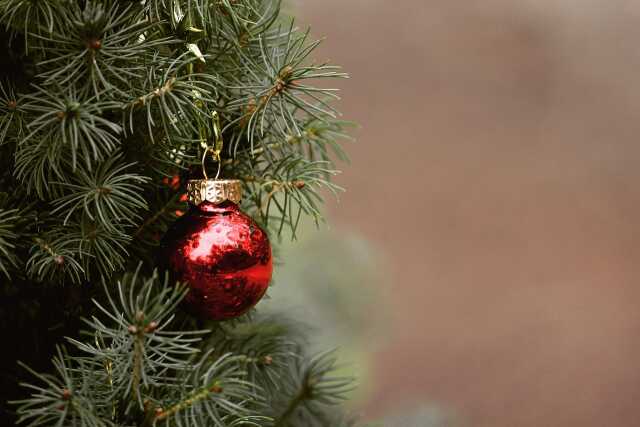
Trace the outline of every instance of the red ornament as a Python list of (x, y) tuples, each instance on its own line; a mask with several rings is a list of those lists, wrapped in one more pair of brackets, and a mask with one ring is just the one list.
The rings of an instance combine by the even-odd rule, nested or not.
[(198, 180), (189, 182), (190, 209), (173, 224), (162, 240), (160, 246), (160, 262), (174, 275), (174, 279), (187, 284), (190, 289), (185, 299), (188, 306), (200, 317), (216, 320), (227, 320), (244, 314), (263, 297), (268, 287), (273, 270), (271, 247), (266, 233), (248, 216), (241, 211), (236, 203), (239, 196), (239, 182), (232, 181)]

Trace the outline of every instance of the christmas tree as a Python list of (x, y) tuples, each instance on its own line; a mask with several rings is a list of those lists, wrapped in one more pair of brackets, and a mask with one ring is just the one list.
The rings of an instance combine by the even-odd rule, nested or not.
[[(338, 96), (324, 81), (345, 76), (337, 67), (312, 60), (317, 43), (282, 12), (279, 0), (0, 0), (0, 293), (0, 323), (4, 340), (0, 386), (0, 417), (5, 425), (54, 426), (344, 426), (355, 424), (339, 407), (352, 388), (352, 380), (337, 375), (334, 353), (306, 354), (306, 336), (297, 319), (261, 316), (259, 309), (246, 312), (264, 293), (261, 289), (233, 315), (211, 316), (211, 304), (223, 304), (194, 291), (194, 276), (179, 276), (160, 254), (180, 259), (167, 232), (178, 220), (189, 225), (194, 207), (187, 200), (205, 203), (223, 219), (237, 214), (250, 235), (231, 230), (251, 244), (262, 231), (261, 280), (270, 278), (271, 252), (266, 239), (294, 238), (305, 216), (322, 222), (320, 207), (324, 196), (340, 189), (330, 182), (335, 173), (333, 161), (345, 159), (339, 145), (347, 126), (332, 105)], [(236, 247), (209, 268), (233, 278), (252, 259)], [(208, 200), (212, 177), (240, 180), (243, 201), (232, 185), (222, 199)], [(220, 292), (243, 292), (236, 279)]]

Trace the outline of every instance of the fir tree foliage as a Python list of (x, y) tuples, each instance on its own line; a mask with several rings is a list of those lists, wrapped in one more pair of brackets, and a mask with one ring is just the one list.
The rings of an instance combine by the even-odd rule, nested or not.
[(0, 210), (0, 270), (9, 278), (10, 278), (8, 269), (17, 267), (18, 260), (14, 252), (18, 235), (14, 230), (16, 221), (19, 219), (18, 210), (14, 209), (6, 210)]
[(306, 359), (286, 328), (276, 322), (240, 323), (225, 331), (197, 330), (173, 327), (185, 320), (176, 319), (175, 309), (187, 291), (184, 287), (170, 285), (155, 274), (146, 279), (140, 276), (139, 269), (118, 282), (114, 291), (105, 282), (106, 304), (93, 300), (100, 313), (87, 321), (91, 335), (85, 340), (67, 339), (76, 349), (74, 357), (59, 349), (54, 361), (55, 371), (52, 375), (32, 372), (40, 382), (22, 384), (33, 392), (31, 397), (18, 402), (20, 419), (30, 425), (90, 425), (103, 426), (120, 425), (249, 426), (332, 425), (336, 410), (326, 411), (340, 402), (351, 388), (353, 380), (332, 375), (335, 361), (330, 352)]
[[(330, 181), (336, 173), (334, 159), (347, 160), (338, 142), (347, 138), (349, 123), (341, 120), (332, 103), (339, 98), (328, 82), (346, 76), (338, 67), (311, 59), (318, 43), (281, 12), (280, 0), (0, 0), (0, 47), (4, 49), (0, 74), (0, 276), (2, 295), (25, 299), (59, 286), (73, 296), (68, 305), (47, 308), (45, 300), (21, 316), (38, 320), (44, 312), (61, 323), (33, 330), (33, 341), (49, 343), (56, 330), (70, 338), (54, 352), (53, 365), (24, 366), (35, 377), (23, 383), (27, 391), (10, 410), (2, 405), (0, 414), (30, 426), (346, 426), (354, 423), (337, 408), (351, 388), (352, 379), (336, 377), (334, 354), (306, 355), (302, 334), (285, 319), (265, 319), (256, 314), (222, 324), (201, 324), (178, 307), (187, 290), (154, 271), (154, 249), (167, 227), (188, 207), (183, 196), (186, 179), (221, 170), (221, 176), (242, 179), (245, 193), (242, 206), (274, 236), (288, 233), (295, 236), (304, 215), (320, 222), (324, 189), (336, 194), (342, 190)], [(79, 310), (86, 315), (85, 335), (79, 336), (72, 326)], [(29, 354), (24, 358), (35, 363), (51, 354)], [(4, 389), (17, 374), (2, 374)]]

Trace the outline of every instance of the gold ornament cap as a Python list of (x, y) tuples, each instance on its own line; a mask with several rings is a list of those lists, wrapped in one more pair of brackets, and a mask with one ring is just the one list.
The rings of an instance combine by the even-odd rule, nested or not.
[(192, 204), (197, 206), (206, 201), (216, 204), (219, 204), (228, 201), (238, 204), (242, 197), (242, 185), (240, 180), (230, 179), (226, 180), (214, 179), (198, 179), (194, 180), (189, 180), (187, 184), (187, 191), (188, 201)]

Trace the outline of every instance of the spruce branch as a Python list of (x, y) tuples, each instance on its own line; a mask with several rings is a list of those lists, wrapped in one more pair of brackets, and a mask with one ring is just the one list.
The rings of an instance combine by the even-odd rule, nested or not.
[(336, 360), (332, 351), (327, 351), (309, 359), (299, 359), (291, 367), (290, 382), (286, 383), (285, 393), (288, 398), (284, 401), (279, 402), (279, 406), (283, 408), (276, 418), (275, 427), (287, 427), (299, 425), (311, 426), (324, 425), (326, 409), (339, 404), (347, 398), (347, 394), (354, 389), (353, 378), (347, 377), (334, 376), (333, 373), (336, 369)]
[(258, 35), (255, 41), (258, 47), (259, 61), (242, 50), (237, 53), (241, 59), (235, 67), (243, 72), (225, 73), (227, 89), (238, 92), (238, 96), (227, 103), (227, 109), (239, 111), (240, 116), (228, 125), (246, 124), (247, 128), (246, 132), (252, 149), (255, 149), (255, 140), (264, 137), (271, 129), (285, 139), (289, 134), (300, 135), (298, 111), (321, 121), (336, 117), (337, 113), (325, 98), (339, 99), (335, 93), (336, 89), (330, 89), (304, 84), (308, 80), (320, 80), (330, 78), (347, 78), (347, 74), (341, 72), (339, 67), (326, 64), (307, 63), (307, 58), (320, 42), (308, 42), (309, 32), (299, 33), (293, 28), (293, 21), (288, 30), (277, 29), (277, 34), (282, 34), (282, 38), (268, 43), (268, 39)]
[(22, 105), (23, 101), (15, 91), (11, 85), (0, 81), (0, 146), (9, 142), (9, 140), (6, 136), (10, 134), (13, 138), (20, 137), (24, 131), (23, 112), (24, 113)]
[(18, 259), (15, 253), (18, 237), (19, 237), (15, 230), (15, 227), (20, 218), (20, 213), (18, 209), (12, 209), (8, 210), (0, 209), (0, 271), (5, 274), (8, 279), (10, 279), (9, 269), (18, 267)]
[[(27, 149), (32, 146), (24, 144), (31, 139), (43, 141), (35, 145), (38, 150), (44, 143), (61, 149), (70, 150), (72, 171), (75, 171), (80, 160), (89, 171), (94, 162), (103, 160), (115, 149), (119, 142), (117, 136), (123, 130), (120, 126), (102, 117), (103, 112), (117, 106), (111, 101), (100, 101), (96, 98), (83, 99), (79, 93), (73, 87), (60, 91), (50, 88), (37, 87), (38, 93), (25, 95), (26, 102), (23, 109), (29, 114), (35, 116), (28, 126), (29, 133), (20, 143), (22, 149)], [(60, 156), (56, 155), (48, 160), (52, 161), (51, 170), (61, 165)], [(60, 151), (54, 150), (56, 154)]]
[(62, 2), (55, 0), (5, 0), (0, 5), (0, 22), (3, 22), (8, 28), (12, 28), (22, 33), (24, 39), (25, 49), (28, 51), (29, 33), (41, 34), (43, 31), (52, 32), (55, 20), (57, 16), (57, 7)]
[(178, 425), (206, 425), (210, 423), (221, 426), (234, 425), (254, 425), (257, 420), (267, 421), (268, 418), (255, 416), (252, 412), (260, 402), (260, 397), (253, 394), (254, 385), (244, 379), (244, 373), (238, 357), (230, 354), (223, 355), (211, 363), (210, 353), (204, 355), (201, 359), (186, 376), (183, 381), (192, 390), (187, 397), (169, 405), (156, 413), (156, 421), (174, 422)]
[(68, 179), (65, 170), (73, 169), (69, 159), (65, 154), (64, 146), (58, 142), (50, 138), (44, 139), (37, 139), (33, 138), (18, 145), (15, 151), (15, 164), (13, 172), (14, 176), (21, 182), (27, 194), (36, 193), (40, 199), (45, 199), (59, 195), (58, 188), (51, 182), (58, 181), (62, 181)]
[(290, 227), (293, 237), (295, 237), (301, 216), (303, 213), (312, 217), (318, 223), (321, 217), (319, 203), (323, 200), (319, 193), (320, 188), (326, 188), (336, 196), (342, 189), (328, 179), (339, 172), (332, 169), (330, 162), (320, 161), (310, 161), (293, 154), (272, 163), (264, 161), (255, 165), (263, 170), (247, 172), (257, 172), (247, 183), (250, 196), (258, 202), (258, 212), (264, 224), (268, 226), (272, 215), (271, 210), (276, 209), (279, 222), (276, 226), (277, 232), (281, 234), (286, 224)]
[(172, 90), (176, 81), (176, 77), (170, 77), (162, 86), (155, 89), (151, 92), (140, 96), (131, 104), (131, 108), (135, 108), (146, 105), (149, 101), (150, 103), (152, 99), (161, 97)]
[(278, 393), (283, 372), (287, 369), (291, 359), (295, 355), (297, 350), (292, 339), (292, 327), (274, 319), (267, 318), (248, 322), (240, 322), (221, 329), (222, 333), (212, 335), (206, 344), (215, 350), (215, 355), (222, 355), (226, 353), (232, 353), (238, 356), (247, 371), (249, 381), (258, 386), (266, 393), (270, 395)]
[(167, 380), (162, 376), (169, 370), (185, 370), (190, 366), (183, 357), (194, 354), (198, 351), (193, 345), (205, 331), (194, 331), (181, 333), (166, 331), (173, 318), (173, 312), (185, 294), (186, 289), (182, 287), (169, 286), (165, 277), (162, 284), (158, 284), (159, 278), (156, 272), (148, 279), (139, 278), (141, 265), (133, 274), (124, 277), (117, 285), (117, 298), (113, 298), (105, 281), (104, 285), (109, 305), (105, 306), (94, 300), (95, 305), (115, 326), (109, 326), (95, 317), (88, 321), (89, 326), (101, 336), (111, 340), (110, 348), (106, 349), (71, 340), (80, 349), (103, 360), (111, 361), (113, 368), (113, 386), (115, 391), (131, 397), (138, 407), (143, 408), (143, 390), (162, 384)]
[(54, 280), (59, 280), (64, 281), (67, 277), (74, 283), (80, 283), (84, 275), (84, 270), (79, 259), (83, 255), (79, 250), (81, 242), (76, 236), (69, 235), (68, 229), (61, 228), (59, 229), (53, 229), (49, 232), (41, 236), (34, 237), (32, 246), (29, 252), (30, 256), (26, 265), (27, 271), (30, 276), (39, 281)]
[(127, 98), (131, 82), (139, 80), (144, 70), (140, 59), (145, 57), (157, 47), (174, 43), (170, 38), (151, 38), (146, 35), (153, 31), (154, 25), (146, 20), (140, 7), (132, 2), (101, 2), (69, 2), (66, 6), (56, 8), (59, 15), (51, 31), (45, 34), (33, 34), (34, 39), (39, 41), (49, 52), (48, 58), (39, 63), (39, 67), (44, 70), (40, 75), (47, 84), (78, 87), (83, 94), (91, 93), (98, 98), (107, 90)]
[(112, 274), (123, 270), (126, 264), (128, 252), (127, 247), (131, 240), (130, 236), (125, 231), (119, 230), (109, 230), (84, 217), (80, 223), (72, 223), (71, 228), (79, 230), (75, 233), (71, 233), (71, 237), (76, 237), (80, 240), (79, 252), (82, 265), (86, 275), (89, 279), (96, 277), (93, 273), (97, 271), (98, 277), (111, 277)]
[(176, 138), (180, 141), (194, 142), (193, 135), (199, 135), (197, 124), (201, 117), (208, 114), (202, 107), (204, 103), (215, 103), (218, 96), (218, 85), (217, 78), (213, 75), (188, 72), (189, 67), (193, 62), (193, 58), (189, 57), (187, 52), (175, 59), (167, 59), (157, 58), (149, 65), (147, 75), (140, 88), (135, 91), (136, 95), (134, 99), (122, 105), (123, 121), (128, 132), (133, 135), (140, 109), (145, 113), (148, 135), (152, 143), (156, 142), (155, 134), (158, 127), (164, 131), (162, 136), (169, 139)]
[(121, 153), (112, 156), (99, 165), (93, 172), (81, 166), (68, 183), (64, 182), (58, 182), (65, 194), (55, 200), (53, 214), (65, 212), (64, 222), (65, 226), (76, 212), (82, 212), (89, 219), (110, 232), (120, 232), (123, 224), (135, 224), (140, 217), (138, 211), (147, 209), (147, 204), (142, 194), (141, 185), (148, 182), (148, 178), (129, 172), (134, 164), (123, 163)]
[(23, 363), (19, 364), (39, 380), (42, 385), (36, 385), (25, 383), (20, 384), (32, 392), (31, 398), (18, 401), (10, 402), (19, 406), (17, 412), (19, 416), (18, 423), (24, 423), (28, 422), (27, 426), (58, 425), (76, 425), (90, 427), (103, 427), (112, 426), (112, 423), (100, 419), (95, 412), (95, 396), (90, 395), (90, 382), (88, 377), (78, 375), (78, 369), (69, 366), (69, 357), (59, 346), (56, 355), (53, 360), (55, 375), (37, 373)]
[[(348, 123), (340, 120), (332, 102), (338, 99), (337, 90), (327, 87), (329, 79), (347, 77), (336, 67), (310, 59), (318, 44), (280, 13), (280, 0), (146, 0), (142, 1), (0, 0), (0, 23), (13, 37), (7, 45), (21, 82), (0, 82), (0, 192), (11, 194), (9, 203), (0, 203), (0, 275), (15, 275), (17, 284), (36, 286), (66, 282), (83, 283), (94, 299), (96, 310), (87, 312), (85, 338), (69, 337), (72, 352), (59, 352), (49, 373), (35, 375), (30, 397), (18, 403), (19, 418), (27, 425), (135, 427), (196, 426), (235, 427), (352, 426), (337, 407), (350, 388), (350, 379), (337, 376), (334, 355), (306, 356), (295, 328), (279, 319), (254, 317), (217, 324), (210, 332), (194, 326), (197, 322), (178, 308), (188, 289), (154, 273), (153, 247), (171, 222), (186, 208), (181, 184), (161, 185), (164, 176), (198, 176), (195, 165), (211, 142), (213, 112), (222, 124), (224, 176), (242, 178), (247, 194), (241, 208), (278, 233), (290, 227), (294, 238), (303, 214), (320, 221), (324, 191), (338, 193), (341, 189), (330, 181), (337, 172), (333, 161), (346, 159), (337, 141), (345, 139)], [(23, 36), (28, 52), (16, 46)], [(101, 281), (104, 294), (91, 285)]]
[[(34, 426), (55, 420), (61, 425), (131, 425), (132, 420), (139, 420), (142, 412), (143, 425), (170, 425), (263, 426), (270, 419), (255, 412), (265, 404), (257, 386), (246, 379), (244, 357), (228, 353), (218, 356), (210, 350), (198, 357), (196, 345), (208, 331), (168, 331), (178, 303), (184, 296), (186, 289), (159, 282), (156, 272), (148, 279), (141, 278), (140, 267), (131, 275), (125, 276), (114, 291), (104, 284), (108, 304), (103, 305), (93, 300), (107, 322), (94, 317), (86, 322), (95, 338), (87, 342), (68, 339), (80, 352), (80, 356), (70, 356), (62, 353), (53, 361), (57, 368), (55, 375), (44, 375), (29, 371), (43, 382), (46, 386), (24, 385), (34, 391), (30, 398), (17, 402), (23, 420), (33, 420)], [(69, 401), (63, 408), (60, 404)]]
[(215, 47), (215, 50), (225, 52), (232, 46), (242, 46), (250, 36), (264, 33), (279, 19), (281, 0), (197, 0), (186, 2), (173, 2), (173, 9), (165, 7), (162, 1), (146, 2), (145, 7), (152, 20), (168, 22), (169, 30), (164, 32), (170, 32), (180, 39), (192, 41), (194, 35), (192, 29), (198, 29), (197, 39), (204, 38)]
[(230, 158), (223, 161), (224, 166), (235, 165), (243, 161), (252, 161), (263, 156), (275, 163), (281, 158), (293, 153), (300, 153), (310, 160), (320, 160), (331, 162), (335, 160), (348, 161), (348, 157), (338, 141), (351, 140), (346, 129), (355, 125), (351, 122), (336, 120), (319, 121), (313, 118), (300, 123), (301, 129), (300, 134), (289, 134), (285, 138), (269, 136), (258, 143), (259, 147), (252, 150), (250, 148), (237, 151), (235, 158)]

